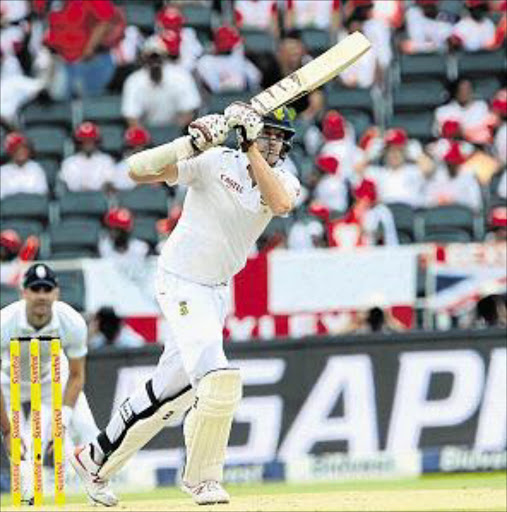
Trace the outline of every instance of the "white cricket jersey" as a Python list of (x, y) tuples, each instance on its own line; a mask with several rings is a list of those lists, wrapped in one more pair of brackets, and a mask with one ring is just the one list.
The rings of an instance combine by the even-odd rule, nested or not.
[[(262, 200), (258, 187), (253, 185), (247, 169), (248, 159), (242, 152), (224, 147), (217, 147), (209, 150), (196, 157), (178, 163), (178, 184), (189, 186), (185, 199), (182, 215), (176, 227), (163, 246), (159, 264), (164, 269), (181, 277), (200, 284), (213, 285), (227, 282), (244, 267), (249, 252), (273, 216), (272, 212)], [(294, 202), (299, 193), (300, 185), (296, 177), (278, 168), (273, 169)]]
[[(58, 300), (53, 304), (51, 321), (41, 329), (37, 330), (28, 323), (26, 313), (26, 304), (24, 300), (20, 300), (1, 309), (0, 314), (1, 335), (0, 346), (1, 367), (0, 375), (2, 387), (9, 385), (10, 373), (10, 339), (18, 337), (43, 336), (57, 337), (61, 339), (63, 351), (69, 360), (84, 357), (87, 353), (87, 327), (85, 321), (81, 315), (69, 305)], [(29, 360), (29, 343), (21, 342), (21, 394), (25, 400), (30, 394)], [(51, 375), (50, 346), (48, 342), (42, 342), (40, 351), (41, 357), (41, 384), (50, 383)]]

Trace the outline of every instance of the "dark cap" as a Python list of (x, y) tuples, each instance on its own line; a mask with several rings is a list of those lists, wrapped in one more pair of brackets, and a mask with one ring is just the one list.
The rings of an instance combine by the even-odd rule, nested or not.
[(45, 285), (50, 286), (54, 288), (58, 287), (58, 280), (56, 275), (54, 271), (44, 263), (38, 263), (31, 266), (26, 272), (24, 276), (23, 283), (23, 288), (30, 288), (36, 285)]

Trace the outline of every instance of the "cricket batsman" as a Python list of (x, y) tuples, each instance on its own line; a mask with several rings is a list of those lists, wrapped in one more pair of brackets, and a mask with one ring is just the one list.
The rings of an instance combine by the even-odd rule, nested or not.
[[(161, 250), (156, 281), (157, 299), (170, 327), (170, 337), (165, 340), (164, 352), (151, 378), (116, 410), (107, 426), (91, 444), (76, 449), (72, 462), (90, 496), (126, 463), (127, 459), (142, 447), (163, 428), (185, 417), (183, 425), (186, 454), (181, 486), (197, 504), (229, 503), (230, 497), (221, 484), (225, 456), (234, 412), (242, 396), (242, 387), (239, 369), (230, 367), (224, 353), (222, 332), (228, 303), (229, 288), (232, 277), (244, 267), (250, 250), (274, 215), (285, 216), (290, 212), (300, 191), (300, 184), (294, 176), (281, 170), (280, 165), (289, 150), (294, 132), (287, 109), (282, 108), (263, 118), (249, 104), (232, 103), (222, 115), (213, 114), (202, 117), (189, 124), (188, 134), (163, 145), (132, 155), (127, 161), (131, 178), (140, 183), (164, 182), (170, 186), (180, 184), (188, 187), (181, 219)], [(236, 129), (240, 150), (222, 147), (230, 129)]]
[[(3, 308), (0, 313), (1, 336), (0, 345), (0, 427), (7, 454), (10, 455), (11, 444), (10, 440), (11, 428), (8, 412), (10, 408), (10, 340), (20, 337), (59, 337), (64, 355), (61, 360), (63, 392), (62, 423), (65, 432), (80, 443), (93, 439), (99, 433), (83, 390), (85, 379), (85, 362), (87, 351), (87, 326), (82, 316), (68, 304), (58, 300), (59, 294), (58, 280), (54, 271), (47, 265), (40, 263), (35, 263), (25, 272), (22, 283), (22, 299)], [(51, 447), (51, 366), (50, 343), (41, 342), (40, 349), (42, 444), (42, 452), (46, 453)], [(27, 420), (21, 428), (22, 434), (21, 487), (23, 503), (33, 502), (33, 475), (29, 453), (31, 429)], [(22, 405), (30, 402), (30, 360), (29, 343), (22, 342), (21, 347), (21, 377), (20, 388)], [(95, 501), (114, 505), (118, 500), (105, 486), (96, 490)], [(72, 455), (73, 450), (69, 448), (69, 443), (65, 443), (67, 456)]]

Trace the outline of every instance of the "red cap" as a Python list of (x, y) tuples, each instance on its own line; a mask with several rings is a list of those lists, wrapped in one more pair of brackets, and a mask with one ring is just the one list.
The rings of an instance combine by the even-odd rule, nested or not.
[(175, 30), (165, 30), (160, 36), (163, 43), (167, 51), (168, 55), (178, 57), (180, 53), (181, 37), (180, 33)]
[(339, 162), (337, 158), (333, 156), (329, 155), (321, 155), (316, 158), (315, 163), (316, 167), (321, 171), (328, 174), (337, 174), (339, 167)]
[(362, 135), (359, 140), (358, 144), (360, 148), (366, 151), (374, 140), (379, 137), (379, 129), (375, 126), (368, 128)]
[(115, 228), (127, 231), (131, 231), (133, 224), (134, 219), (132, 214), (130, 210), (126, 208), (120, 207), (112, 208), (106, 213), (104, 220), (106, 225), (111, 228)]
[(461, 130), (461, 124), (456, 120), (452, 119), (448, 119), (443, 122), (440, 129), (442, 137), (449, 139), (458, 136)]
[(488, 218), (488, 222), (491, 227), (500, 227), (507, 228), (507, 207), (503, 206), (497, 206), (492, 209), (489, 213)]
[(87, 121), (80, 124), (75, 131), (75, 138), (80, 141), (89, 140), (97, 140), (100, 138), (100, 134), (99, 127), (94, 123)]
[(317, 201), (313, 201), (309, 206), (308, 209), (308, 213), (325, 221), (329, 219), (330, 214), (330, 210), (328, 207)]
[(493, 98), (491, 105), (492, 110), (502, 116), (507, 116), (507, 89), (502, 89), (497, 92)]
[(185, 19), (183, 15), (179, 9), (173, 6), (167, 6), (158, 12), (156, 16), (156, 23), (160, 25), (163, 29), (168, 30), (173, 30), (180, 31), (185, 21)]
[(224, 25), (215, 30), (214, 35), (214, 44), (215, 50), (219, 53), (226, 52), (230, 51), (242, 41), (241, 37), (238, 31), (233, 27)]
[(466, 6), (469, 8), (473, 8), (481, 5), (486, 4), (486, 0), (466, 0)]
[(367, 179), (363, 179), (361, 183), (354, 190), (354, 195), (356, 199), (367, 199), (372, 202), (375, 202), (377, 199), (377, 191), (375, 183), (372, 181)]
[(466, 157), (463, 154), (459, 143), (456, 142), (452, 142), (443, 157), (443, 159), (446, 163), (454, 165), (460, 165), (466, 161)]
[(343, 116), (335, 110), (330, 110), (325, 116), (323, 122), (323, 135), (326, 140), (340, 140), (344, 138), (345, 134), (345, 120)]
[(408, 137), (407, 133), (404, 129), (400, 128), (391, 128), (385, 132), (384, 137), (384, 143), (387, 145), (400, 146), (404, 146), (408, 141)]
[(128, 128), (125, 132), (124, 137), (124, 141), (126, 145), (130, 147), (145, 146), (149, 144), (151, 140), (151, 136), (149, 132), (141, 126)]
[(0, 246), (4, 247), (13, 253), (17, 253), (21, 247), (22, 243), (21, 239), (16, 231), (11, 229), (7, 229), (0, 232)]
[(11, 132), (6, 136), (4, 144), (5, 151), (11, 156), (17, 148), (21, 145), (28, 146), (28, 140), (24, 135), (19, 132)]

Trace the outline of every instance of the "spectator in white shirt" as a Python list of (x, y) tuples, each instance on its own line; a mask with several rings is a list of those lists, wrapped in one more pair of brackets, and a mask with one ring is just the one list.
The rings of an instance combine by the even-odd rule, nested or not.
[(426, 206), (431, 207), (449, 204), (459, 204), (467, 206), (472, 209), (478, 211), (482, 206), (482, 199), (480, 187), (473, 173), (463, 171), (460, 167), (466, 160), (466, 156), (462, 153), (459, 143), (454, 142), (449, 145), (449, 148), (443, 159), (443, 165), (439, 166), (429, 178), (426, 187), (425, 198)]
[(226, 26), (221, 26), (214, 31), (213, 40), (213, 47), (214, 53), (203, 55), (197, 63), (197, 73), (204, 86), (212, 93), (218, 93), (226, 91), (243, 91), (258, 89), (262, 76), (258, 68), (238, 50), (242, 45), (242, 40), (240, 34), (234, 27)]
[(408, 39), (402, 42), (401, 48), (404, 53), (413, 53), (443, 51), (447, 50), (447, 41), (452, 32), (453, 26), (449, 21), (438, 18), (438, 5), (436, 1), (428, 0), (416, 0), (415, 5), (412, 5), (406, 12), (405, 17)]
[(134, 217), (131, 211), (126, 208), (111, 208), (106, 214), (104, 218), (104, 223), (108, 230), (107, 235), (103, 236), (99, 242), (98, 250), (101, 257), (114, 258), (120, 263), (128, 265), (133, 265), (137, 264), (147, 256), (149, 252), (149, 247), (147, 243), (141, 240), (132, 237), (132, 230), (134, 226)]
[(497, 126), (494, 138), (494, 146), (495, 154), (503, 165), (507, 165), (507, 89), (502, 89), (496, 93), (492, 101), (491, 107), (492, 113), (498, 117), (496, 122)]
[(100, 133), (99, 128), (96, 124), (89, 122), (83, 122), (76, 130), (74, 135), (78, 150), (75, 154), (68, 157), (63, 161), (60, 171), (60, 178), (66, 186), (68, 190), (73, 192), (84, 191), (108, 191), (115, 172), (115, 163), (113, 159), (110, 155), (99, 150)]
[(488, 48), (495, 35), (495, 26), (492, 20), (487, 17), (488, 11), (488, 5), (486, 0), (466, 0), (468, 14), (463, 17), (453, 28), (450, 41), (452, 49), (463, 49), (467, 51), (476, 51)]
[(234, 3), (234, 17), (236, 26), (242, 28), (263, 30), (272, 33), (275, 37), (279, 37), (278, 10), (277, 0), (265, 0), (261, 1), (255, 0), (236, 0)]
[(4, 199), (5, 197), (19, 193), (48, 194), (48, 186), (45, 173), (41, 166), (31, 158), (32, 154), (32, 148), (27, 138), (22, 134), (18, 132), (11, 132), (5, 139), (4, 147), (6, 152), (10, 158), (8, 162), (0, 167), (0, 198)]
[(170, 5), (165, 5), (157, 14), (155, 24), (157, 30), (161, 33), (168, 30), (175, 31), (181, 35), (181, 45), (178, 63), (188, 70), (193, 71), (196, 65), (198, 59), (203, 53), (204, 49), (197, 36), (195, 29), (191, 27), (184, 27), (185, 18), (181, 12), (176, 6)]
[(340, 173), (344, 178), (353, 179), (356, 166), (364, 160), (365, 156), (364, 152), (355, 143), (355, 133), (353, 128), (337, 110), (330, 110), (325, 115), (322, 122), (322, 134), (324, 141), (319, 153), (323, 155), (334, 156), (340, 163)]
[(340, 163), (335, 156), (320, 155), (316, 160), (315, 164), (317, 169), (322, 173), (322, 177), (319, 181), (314, 192), (314, 196), (317, 201), (331, 210), (343, 212), (348, 208), (348, 190), (347, 181), (342, 174), (340, 167)]
[(482, 100), (475, 100), (473, 96), (473, 87), (470, 80), (463, 79), (453, 84), (453, 99), (447, 104), (437, 108), (435, 111), (435, 133), (440, 132), (442, 126), (445, 121), (451, 119), (457, 121), (461, 126), (464, 138), (473, 143), (483, 144), (491, 142), (491, 133), (490, 126), (492, 121), (492, 117), (486, 102)]
[(124, 145), (125, 149), (123, 153), (123, 157), (121, 161), (117, 163), (115, 172), (111, 184), (115, 190), (126, 190), (134, 188), (136, 184), (128, 175), (129, 170), (126, 161), (128, 157), (149, 147), (151, 140), (151, 136), (148, 130), (147, 130), (141, 126), (127, 128), (124, 135)]
[(410, 162), (407, 157), (408, 139), (406, 132), (401, 129), (393, 129), (385, 133), (384, 141), (385, 147), (383, 161), (383, 165), (379, 168), (372, 168), (367, 171), (367, 177), (374, 180), (376, 184), (380, 201), (384, 203), (394, 203), (398, 202), (407, 204), (413, 207), (420, 207), (423, 200), (424, 177), (418, 165)]
[(169, 124), (177, 124), (184, 127), (192, 120), (194, 111), (200, 107), (201, 100), (197, 86), (190, 72), (177, 62), (180, 53), (181, 37), (176, 31), (167, 31), (162, 35), (151, 36), (144, 44), (141, 57), (143, 64), (142, 68), (131, 74), (124, 83), (122, 97), (122, 113), (130, 127), (139, 124), (150, 126), (161, 126)]

